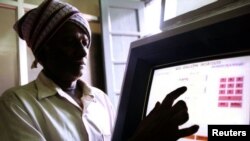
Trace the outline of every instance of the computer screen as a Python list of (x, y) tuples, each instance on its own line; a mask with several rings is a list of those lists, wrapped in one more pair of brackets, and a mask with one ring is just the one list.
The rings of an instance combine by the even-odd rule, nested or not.
[(187, 91), (181, 96), (177, 100), (183, 99), (187, 104), (189, 116), (189, 121), (179, 128), (190, 126), (197, 123), (200, 127), (197, 133), (191, 136), (181, 139), (185, 141), (192, 140), (207, 140), (208, 131), (208, 125), (214, 125), (218, 124), (223, 125), (248, 125), (250, 120), (250, 86), (250, 55), (242, 55), (233, 57), (209, 60), (205, 61), (189, 63), (180, 65), (176, 65), (168, 67), (163, 67), (157, 68), (153, 71), (151, 86), (148, 97), (146, 115), (153, 109), (157, 101), (162, 101), (168, 93), (181, 86), (187, 86)]

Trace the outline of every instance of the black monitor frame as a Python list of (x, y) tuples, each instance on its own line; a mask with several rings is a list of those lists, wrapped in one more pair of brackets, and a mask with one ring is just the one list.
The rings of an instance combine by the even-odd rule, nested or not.
[(179, 62), (183, 63), (187, 60), (197, 60), (199, 57), (199, 61), (208, 59), (228, 56), (232, 56), (244, 54), (250, 54), (250, 5), (245, 6), (231, 11), (225, 15), (218, 15), (217, 17), (213, 17), (213, 23), (202, 27), (197, 23), (193, 23), (200, 26), (191, 26), (183, 28), (180, 28), (165, 32), (138, 40), (132, 43), (129, 55), (128, 62), (122, 88), (122, 93), (119, 104), (116, 124), (114, 130), (112, 141), (126, 141), (132, 136), (141, 120), (144, 119), (147, 97), (149, 90), (150, 81), (154, 68), (164, 65)]

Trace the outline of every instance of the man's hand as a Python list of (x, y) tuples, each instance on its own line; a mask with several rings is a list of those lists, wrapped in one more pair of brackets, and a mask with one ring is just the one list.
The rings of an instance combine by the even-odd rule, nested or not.
[(143, 119), (134, 135), (131, 139), (131, 141), (175, 141), (179, 139), (180, 138), (191, 135), (198, 131), (199, 127), (198, 125), (194, 125), (190, 127), (181, 129), (179, 129), (179, 126), (185, 123), (189, 118), (188, 113), (188, 109), (185, 102), (181, 100), (177, 102), (177, 103), (173, 105), (174, 101), (182, 94), (188, 89), (185, 87), (180, 87), (167, 95), (161, 104), (157, 102), (154, 108), (145, 119)]

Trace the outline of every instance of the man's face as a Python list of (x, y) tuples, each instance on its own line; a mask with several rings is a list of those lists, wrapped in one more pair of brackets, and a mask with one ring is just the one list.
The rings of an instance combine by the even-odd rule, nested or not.
[(88, 51), (87, 45), (89, 44), (89, 40), (88, 37), (84, 31), (84, 30), (74, 24), (70, 22), (66, 22), (56, 33), (49, 41), (44, 51), (44, 56), (42, 60), (42, 64), (46, 73), (49, 73), (49, 75), (53, 75), (51, 77), (57, 78), (65, 80), (75, 80), (79, 78), (82, 74), (82, 70), (83, 68), (86, 64), (86, 58)]

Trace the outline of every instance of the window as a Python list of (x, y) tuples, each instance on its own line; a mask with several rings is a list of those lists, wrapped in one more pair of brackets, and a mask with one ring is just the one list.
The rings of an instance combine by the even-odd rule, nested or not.
[(146, 3), (144, 14), (145, 14), (145, 34), (147, 35), (154, 34), (161, 31), (160, 28), (161, 9), (161, 0), (153, 0), (151, 1)]
[(218, 15), (223, 13), (240, 5), (242, 5), (242, 3), (247, 3), (246, 0), (187, 0), (162, 0), (161, 22), (160, 30), (169, 30), (175, 28), (192, 23)]

